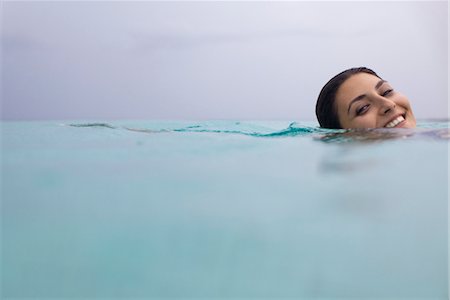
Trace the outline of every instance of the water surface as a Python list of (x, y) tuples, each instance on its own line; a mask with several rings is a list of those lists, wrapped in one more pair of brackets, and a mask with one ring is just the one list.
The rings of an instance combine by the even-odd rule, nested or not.
[(355, 131), (319, 129), (313, 123), (229, 121), (192, 122), (147, 121), (137, 122), (2, 122), (2, 296), (6, 299), (23, 297), (40, 298), (279, 298), (323, 299), (332, 298), (398, 299), (403, 298), (448, 299), (447, 253), (448, 122), (421, 122), (418, 129), (386, 129)]

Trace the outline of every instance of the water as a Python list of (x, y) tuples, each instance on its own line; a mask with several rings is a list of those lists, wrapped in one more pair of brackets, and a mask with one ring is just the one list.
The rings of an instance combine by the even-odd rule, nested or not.
[(2, 122), (2, 295), (4, 299), (19, 297), (44, 298), (175, 298), (244, 298), (363, 299), (448, 299), (447, 251), (448, 144), (449, 136), (448, 122), (421, 122), (418, 129), (401, 129), (353, 131), (318, 129), (314, 123), (213, 121), (209, 122), (118, 122), (102, 123), (74, 122)]

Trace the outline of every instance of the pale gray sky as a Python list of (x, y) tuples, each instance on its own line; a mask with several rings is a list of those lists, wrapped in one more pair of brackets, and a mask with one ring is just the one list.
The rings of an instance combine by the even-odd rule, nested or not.
[(100, 120), (121, 119), (166, 119), (315, 120), (314, 107), (320, 89), (332, 76), (349, 67), (364, 66), (372, 68), (410, 99), (417, 118), (447, 118), (448, 40), (447, 24), (448, 12), (447, 2), (339, 2), (130, 2), (2, 2), (1, 14), (2, 76), (1, 102), (2, 120), (70, 119)]

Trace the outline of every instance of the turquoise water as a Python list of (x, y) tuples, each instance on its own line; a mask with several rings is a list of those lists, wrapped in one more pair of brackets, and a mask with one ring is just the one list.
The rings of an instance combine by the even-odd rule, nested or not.
[(2, 122), (2, 207), (2, 252), (1, 261), (2, 299), (26, 297), (39, 299), (52, 298), (225, 298), (378, 299), (448, 299), (447, 215), (449, 122), (421, 122), (418, 129), (386, 129), (351, 131), (318, 129), (314, 123), (213, 121), (207, 122), (97, 122), (69, 121), (51, 122)]

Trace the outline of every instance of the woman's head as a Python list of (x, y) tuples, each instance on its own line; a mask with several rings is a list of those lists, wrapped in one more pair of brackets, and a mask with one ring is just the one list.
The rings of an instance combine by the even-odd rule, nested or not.
[(331, 79), (322, 89), (319, 95), (316, 107), (316, 115), (321, 127), (328, 128), (364, 128), (397, 127), (411, 128), (415, 127), (416, 122), (408, 100), (405, 96), (395, 91), (390, 84), (378, 76), (373, 70), (363, 67), (349, 69), (340, 73)]

